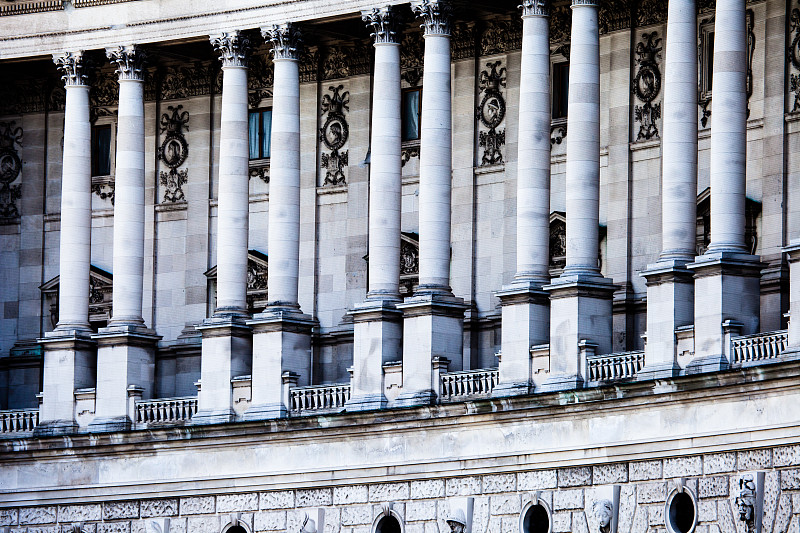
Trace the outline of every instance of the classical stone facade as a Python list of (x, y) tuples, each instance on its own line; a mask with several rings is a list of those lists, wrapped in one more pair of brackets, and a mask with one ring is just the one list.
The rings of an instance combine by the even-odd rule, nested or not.
[(6, 533), (625, 533), (800, 533), (800, 322), (800, 242), (797, 144), (800, 120), (800, 6), (796, 0), (526, 0), (519, 2), (303, 0), (278, 3), (159, 0), (7, 1), (0, 8), (0, 457), (0, 525)]

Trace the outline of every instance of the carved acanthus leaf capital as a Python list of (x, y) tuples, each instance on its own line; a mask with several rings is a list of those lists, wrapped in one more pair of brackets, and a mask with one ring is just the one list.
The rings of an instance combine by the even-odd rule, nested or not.
[(238, 30), (228, 32), (224, 32), (220, 34), (210, 36), (210, 41), (216, 52), (219, 54), (222, 67), (246, 67), (248, 57), (250, 50), (250, 41), (248, 37)]
[(302, 33), (296, 24), (290, 23), (286, 23), (278, 25), (274, 25), (270, 28), (262, 28), (262, 34), (265, 39), (271, 43), (272, 47), (273, 60), (287, 59), (294, 60), (299, 60), (302, 52)]
[(399, 44), (400, 40), (400, 17), (395, 6), (388, 6), (380, 8), (374, 8), (370, 11), (362, 11), (362, 20), (367, 23), (368, 29), (372, 30), (371, 36), (374, 38), (374, 43), (392, 43)]
[(56, 65), (58, 70), (62, 72), (62, 78), (66, 86), (79, 85), (87, 85), (87, 76), (85, 72), (85, 65), (83, 55), (83, 51), (77, 51), (75, 52), (66, 52), (62, 54), (53, 54), (53, 60)]
[(572, 7), (586, 6), (593, 7), (598, 7), (599, 5), (599, 0), (572, 0)]
[(452, 27), (452, 16), (453, 12), (452, 7), (448, 0), (417, 0), (411, 4), (416, 16), (423, 18), (423, 24), (420, 26), (424, 29), (425, 35), (451, 35)]
[(106, 54), (108, 58), (112, 63), (116, 63), (119, 80), (144, 80), (144, 63), (147, 56), (142, 49), (136, 45), (127, 45), (106, 49)]
[(547, 0), (523, 0), (521, 5), (517, 6), (522, 10), (522, 17), (537, 16), (549, 16), (549, 8)]

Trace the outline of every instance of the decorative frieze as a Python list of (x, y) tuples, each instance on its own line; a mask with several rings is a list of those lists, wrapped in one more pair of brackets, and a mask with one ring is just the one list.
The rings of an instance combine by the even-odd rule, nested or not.
[(665, 22), (667, 19), (667, 3), (663, 2), (663, 0), (641, 0), (636, 11), (636, 22), (638, 26), (645, 26)]
[(0, 223), (13, 221), (19, 218), (20, 214), (17, 204), (17, 200), (21, 199), (22, 193), (21, 184), (13, 184), (18, 178), (22, 169), (22, 162), (16, 149), (21, 146), (23, 134), (22, 129), (16, 126), (15, 120), (8, 122), (0, 122)]
[(115, 185), (113, 178), (106, 176), (92, 177), (91, 192), (96, 195), (103, 201), (108, 200), (114, 205), (115, 199)]
[(239, 30), (214, 35), (210, 36), (210, 41), (215, 50), (218, 54), (223, 68), (228, 67), (247, 67), (247, 61), (250, 48), (250, 41), (249, 37)]
[(482, 98), (478, 105), (476, 114), (479, 121), (479, 146), (483, 151), (480, 166), (499, 164), (503, 162), (503, 155), (501, 149), (505, 144), (505, 129), (499, 129), (504, 119), (506, 111), (506, 103), (502, 90), (506, 85), (506, 68), (502, 66), (502, 60), (497, 60), (486, 63), (487, 68), (481, 72), (479, 80), (479, 88)]
[(522, 20), (516, 17), (510, 20), (495, 20), (488, 23), (481, 35), (479, 47), (480, 55), (492, 55), (506, 52), (512, 50), (516, 50), (521, 48), (522, 29)]
[(115, 116), (118, 103), (118, 93), (119, 89), (118, 78), (113, 70), (105, 69), (94, 69), (90, 72), (89, 79), (89, 86), (90, 120), (94, 123), (99, 117), (110, 116)]
[(158, 95), (161, 100), (186, 99), (190, 97), (209, 94), (211, 87), (211, 79), (217, 74), (212, 64), (197, 61), (192, 64), (186, 64), (178, 66), (166, 66), (158, 75)]
[(317, 82), (319, 75), (319, 53), (316, 48), (304, 47), (300, 60), (299, 71), (300, 83), (312, 82)]
[(350, 92), (344, 90), (344, 85), (330, 85), (328, 89), (330, 94), (325, 94), (322, 99), (321, 108), (321, 114), (323, 118), (323, 124), (319, 132), (319, 138), (324, 150), (321, 156), (321, 166), (325, 174), (323, 186), (332, 185), (341, 185), (346, 183), (348, 162), (348, 151), (345, 147), (349, 138), (349, 127), (346, 115), (349, 111)]
[(184, 135), (184, 128), (188, 128), (189, 115), (188, 111), (182, 111), (183, 105), (174, 106), (168, 106), (168, 112), (163, 114), (160, 119), (161, 133), (166, 135), (158, 151), (158, 158), (171, 170), (167, 172), (161, 171), (159, 175), (159, 182), (163, 189), (163, 203), (185, 201), (185, 197), (182, 187), (188, 180), (188, 169), (177, 170), (185, 162), (188, 156), (188, 143)]
[(253, 54), (249, 59), (248, 82), (248, 103), (251, 108), (256, 108), (264, 98), (272, 98), (274, 82), (274, 65), (268, 54)]
[(371, 36), (376, 44), (381, 43), (399, 43), (400, 27), (400, 18), (394, 6), (385, 6), (387, 7), (374, 8), (370, 11), (362, 11), (362, 19), (371, 31)]
[(271, 45), (274, 60), (284, 59), (299, 60), (302, 53), (302, 35), (297, 25), (290, 23), (284, 23), (286, 24), (274, 25), (270, 28), (262, 28), (262, 35)]
[(401, 79), (411, 86), (417, 86), (422, 78), (423, 72), (424, 44), (421, 31), (412, 31), (404, 34), (402, 40), (400, 49), (401, 71)]
[(63, 10), (64, 6), (63, 0), (50, 0), (28, 1), (20, 1), (8, 0), (2, 5), (0, 5), (0, 16), (5, 16)]
[(416, 16), (422, 18), (423, 22), (421, 26), (424, 30), (426, 35), (450, 35), (452, 27), (452, 18), (453, 10), (448, 0), (419, 0), (411, 5)]
[(146, 54), (138, 45), (127, 45), (114, 48), (106, 49), (106, 54), (111, 63), (116, 65), (116, 71), (120, 80), (131, 80), (144, 81), (144, 63), (146, 59)]
[(420, 154), (420, 149), (418, 145), (416, 146), (409, 146), (402, 149), (401, 154), (401, 166), (405, 166), (405, 164), (409, 162), (411, 158), (419, 158)]
[(354, 41), (352, 44), (327, 47), (324, 50), (325, 53), (322, 59), (321, 72), (323, 80), (328, 80), (344, 78), (359, 75), (369, 74), (371, 70), (373, 51), (372, 46), (365, 42), (361, 41)]
[(649, 140), (660, 137), (657, 122), (661, 117), (661, 102), (655, 103), (656, 98), (660, 95), (662, 80), (659, 64), (662, 48), (661, 43), (662, 39), (658, 36), (657, 31), (642, 33), (642, 39), (635, 48), (637, 70), (632, 82), (632, 89), (635, 96), (642, 104), (634, 105), (634, 113), (635, 121), (640, 125), (636, 141)]
[(456, 60), (475, 57), (476, 43), (476, 37), (477, 31), (475, 22), (466, 22), (458, 21), (453, 24), (453, 30), (451, 38), (451, 55), (453, 60)]
[(790, 71), (789, 82), (789, 92), (794, 96), (789, 112), (794, 113), (800, 111), (800, 10), (797, 6), (791, 9), (790, 20), (790, 41), (787, 53)]
[(570, 5), (566, 4), (551, 7), (550, 12), (550, 30), (549, 34), (551, 43), (560, 43), (569, 41), (571, 38), (571, 25), (572, 21)]

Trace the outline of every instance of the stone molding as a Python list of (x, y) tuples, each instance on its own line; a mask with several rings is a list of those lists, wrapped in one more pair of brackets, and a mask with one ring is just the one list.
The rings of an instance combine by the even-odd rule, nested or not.
[(106, 54), (111, 63), (116, 65), (116, 70), (120, 81), (127, 80), (144, 81), (144, 63), (146, 59), (146, 54), (138, 45), (132, 44), (106, 49)]
[(224, 32), (220, 34), (210, 36), (210, 41), (216, 52), (220, 55), (220, 59), (223, 68), (230, 67), (247, 67), (247, 61), (250, 49), (250, 40), (243, 32), (236, 30), (229, 32)]
[(401, 32), (400, 18), (394, 5), (380, 8), (374, 8), (370, 11), (362, 11), (362, 20), (367, 23), (368, 29), (372, 30), (370, 34), (376, 44), (386, 43), (399, 44)]
[(415, 15), (423, 19), (422, 27), (426, 35), (437, 35), (450, 36), (452, 31), (452, 20), (453, 10), (449, 0), (419, 0), (411, 5)]
[(273, 60), (298, 60), (301, 58), (303, 41), (301, 32), (296, 24), (290, 23), (284, 23), (286, 24), (274, 25), (270, 28), (262, 28), (262, 35), (270, 43), (273, 56)]

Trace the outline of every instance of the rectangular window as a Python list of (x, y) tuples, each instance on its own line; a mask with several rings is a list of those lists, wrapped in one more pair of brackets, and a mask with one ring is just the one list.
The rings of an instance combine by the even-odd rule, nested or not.
[(569, 62), (561, 62), (553, 65), (552, 119), (557, 119), (566, 118), (568, 113), (569, 77)]
[(92, 162), (92, 176), (107, 176), (111, 174), (111, 124), (107, 124), (92, 127), (92, 144), (91, 148)]
[(705, 92), (710, 93), (712, 92), (713, 84), (714, 54), (714, 32), (709, 32), (706, 36), (707, 41), (706, 54), (706, 77)]
[(405, 89), (402, 94), (402, 141), (418, 140), (420, 136), (421, 102), (421, 88)]
[(271, 137), (272, 110), (268, 109), (249, 112), (249, 119), (248, 127), (249, 135), (249, 159), (255, 159), (270, 158)]

